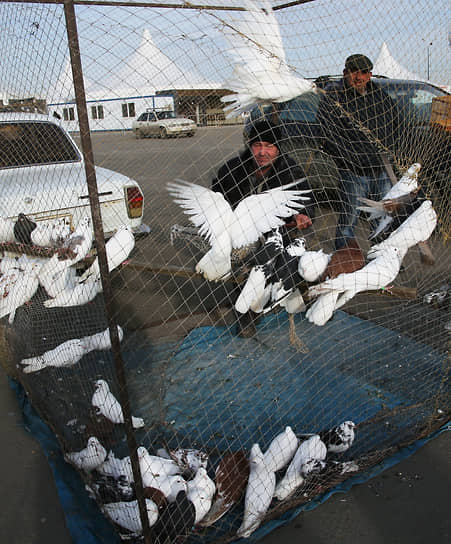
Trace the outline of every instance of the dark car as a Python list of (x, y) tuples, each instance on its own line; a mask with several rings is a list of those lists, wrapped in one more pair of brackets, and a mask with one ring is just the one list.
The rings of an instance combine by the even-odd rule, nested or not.
[[(432, 184), (437, 185), (443, 184), (450, 165), (450, 139), (443, 130), (434, 130), (430, 123), (433, 100), (448, 95), (445, 91), (429, 83), (417, 81), (392, 79), (376, 76), (371, 79), (377, 85), (382, 87), (399, 105), (406, 123), (402, 155), (423, 165), (422, 175)], [(252, 123), (264, 117), (281, 127), (284, 137), (281, 147), (284, 152), (289, 152), (304, 168), (314, 188), (326, 190), (329, 199), (334, 198), (332, 190), (337, 186), (338, 171), (332, 157), (322, 150), (322, 137), (320, 127), (316, 117), (321, 91), (317, 93), (308, 92), (289, 101), (268, 106), (258, 106), (251, 111), (244, 128), (243, 136), (246, 141)], [(314, 81), (320, 90), (339, 76), (321, 76)]]

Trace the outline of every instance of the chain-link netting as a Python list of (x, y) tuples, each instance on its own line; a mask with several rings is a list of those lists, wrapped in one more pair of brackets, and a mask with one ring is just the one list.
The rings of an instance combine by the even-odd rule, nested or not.
[(444, 2), (305, 1), (288, 3), (242, 0), (203, 2), (1, 3), (0, 124), (0, 307), (3, 366), (23, 385), (34, 406), (59, 439), (66, 461), (78, 469), (88, 491), (123, 539), (159, 542), (227, 542), (253, 534), (261, 524), (317, 497), (443, 425), (449, 417), (449, 275), (450, 59)]

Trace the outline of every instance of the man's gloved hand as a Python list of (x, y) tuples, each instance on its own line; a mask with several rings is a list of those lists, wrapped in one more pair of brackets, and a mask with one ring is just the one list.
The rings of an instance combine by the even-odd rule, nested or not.
[(288, 227), (295, 227), (299, 229), (299, 230), (303, 230), (311, 226), (312, 225), (312, 221), (307, 215), (303, 214), (297, 214), (293, 216), (293, 220), (285, 225)]

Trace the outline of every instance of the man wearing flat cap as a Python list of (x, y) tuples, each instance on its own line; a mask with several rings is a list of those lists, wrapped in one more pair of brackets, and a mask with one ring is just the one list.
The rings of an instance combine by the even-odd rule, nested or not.
[[(280, 145), (282, 134), (279, 127), (264, 120), (253, 123), (244, 150), (223, 164), (219, 169), (212, 183), (212, 190), (221, 193), (234, 209), (245, 197), (288, 184), (294, 181), (300, 180), (292, 189), (303, 190), (309, 190), (310, 186), (303, 170), (293, 158), (280, 152)], [(314, 195), (310, 194), (311, 200), (302, 202), (305, 206), (301, 212), (286, 220), (286, 227), (298, 232), (310, 228), (314, 216), (315, 202)], [(251, 337), (256, 331), (255, 325), (258, 316), (251, 311), (237, 316), (237, 335), (244, 337)], [(288, 231), (283, 226), (280, 233), (288, 240)], [(230, 296), (237, 297), (236, 293)]]
[(371, 80), (373, 64), (369, 58), (361, 53), (350, 55), (346, 60), (342, 78), (327, 85), (321, 98), (317, 116), (324, 139), (323, 149), (336, 161), (340, 176), (339, 184), (340, 208), (335, 240), (336, 249), (348, 246), (355, 246), (355, 228), (358, 218), (357, 206), (361, 204), (358, 198), (362, 197), (380, 200), (392, 186), (387, 169), (387, 158), (395, 153), (402, 125), (401, 113), (393, 99)]

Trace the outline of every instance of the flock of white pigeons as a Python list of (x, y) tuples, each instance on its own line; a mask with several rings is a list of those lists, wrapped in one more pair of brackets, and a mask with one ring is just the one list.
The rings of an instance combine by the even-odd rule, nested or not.
[[(243, 450), (225, 454), (216, 467), (213, 479), (210, 475), (209, 456), (204, 452), (194, 449), (169, 450), (162, 448), (152, 455), (143, 445), (138, 448), (137, 453), (149, 523), (157, 542), (172, 542), (179, 536), (187, 535), (195, 528), (212, 526), (244, 497), (243, 520), (236, 533), (239, 537), (249, 537), (260, 525), (273, 500), (281, 501), (290, 498), (309, 481), (309, 477), (330, 470), (338, 475), (358, 471), (356, 462), (333, 460), (334, 454), (344, 453), (352, 446), (355, 436), (355, 423), (346, 421), (333, 429), (311, 435), (296, 435), (289, 426), (272, 440), (265, 453), (256, 442), (247, 455)], [(137, 501), (134, 494), (134, 478), (130, 457), (117, 458), (112, 451), (107, 452), (97, 437), (91, 436), (83, 450), (64, 454), (67, 461), (88, 475), (87, 489), (96, 499), (103, 498), (102, 511), (119, 527), (128, 531), (122, 537), (141, 534), (143, 530)], [(119, 403), (111, 393), (103, 380), (99, 380), (91, 402), (108, 418), (116, 423), (123, 423), (123, 414)], [(138, 428), (145, 424), (140, 418), (134, 418), (133, 425)]]
[[(362, 262), (360, 268), (348, 273), (341, 273), (334, 277), (323, 277), (334, 254), (327, 254), (322, 250), (310, 251), (306, 248), (305, 239), (299, 238), (284, 247), (282, 236), (278, 230), (285, 218), (297, 213), (303, 208), (302, 200), (308, 199), (306, 192), (293, 189), (292, 184), (247, 197), (233, 210), (222, 195), (207, 188), (178, 179), (175, 183), (168, 183), (169, 192), (210, 244), (211, 248), (196, 265), (196, 271), (210, 281), (220, 281), (228, 278), (232, 272), (231, 259), (232, 249), (238, 249), (258, 241), (263, 234), (267, 236), (258, 258), (259, 262), (251, 268), (243, 288), (235, 303), (235, 309), (242, 314), (250, 310), (262, 314), (280, 305), (291, 315), (306, 310), (306, 305), (298, 286), (302, 280), (310, 284), (308, 291), (309, 301), (315, 300), (306, 311), (306, 318), (320, 327), (332, 318), (333, 313), (360, 292), (383, 289), (390, 285), (398, 275), (404, 258), (410, 248), (429, 239), (437, 224), (437, 216), (430, 200), (418, 201), (415, 210), (392, 232), (383, 241), (372, 246), (366, 256), (367, 263)], [(413, 163), (380, 202), (362, 199), (365, 205), (358, 208), (369, 213), (369, 219), (377, 222), (375, 233), (383, 232), (393, 220), (394, 213), (387, 210), (386, 202), (402, 204), (408, 198), (410, 204), (418, 191), (418, 173), (421, 167), (420, 163)]]
[[(65, 219), (37, 223), (20, 213), (17, 221), (0, 217), (0, 242), (10, 242), (26, 244), (28, 248), (35, 246), (53, 248), (54, 252), (52, 257), (33, 257), (23, 254), (20, 258), (4, 256), (0, 262), (0, 318), (9, 316), (9, 324), (13, 323), (17, 309), (31, 300), (40, 285), (44, 288), (49, 298), (43, 302), (46, 308), (67, 307), (84, 305), (93, 300), (102, 290), (98, 258), (94, 258), (93, 264), (78, 277), (75, 264), (84, 260), (92, 249), (93, 241), (93, 234), (90, 217), (83, 217), (73, 232)], [(129, 227), (124, 226), (119, 228), (106, 243), (106, 249), (109, 271), (113, 270), (127, 258), (135, 244), (134, 236)]]

